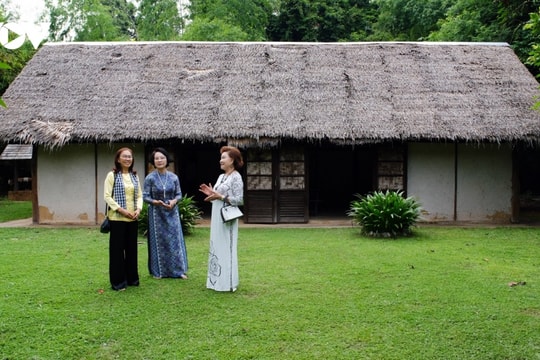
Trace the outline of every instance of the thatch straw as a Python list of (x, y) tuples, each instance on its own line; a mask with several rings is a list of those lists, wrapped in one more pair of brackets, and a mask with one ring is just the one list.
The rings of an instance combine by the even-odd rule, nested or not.
[(9, 108), (0, 112), (0, 140), (57, 146), (70, 142), (114, 142), (128, 139), (142, 141), (161, 139), (180, 139), (196, 141), (213, 141), (227, 139), (233, 143), (255, 146), (274, 145), (284, 138), (312, 141), (328, 141), (341, 144), (361, 144), (370, 142), (431, 140), (497, 141), (538, 141), (540, 137), (540, 115), (531, 109), (537, 94), (538, 84), (509, 46), (502, 44), (420, 43), (338, 43), (332, 44), (300, 43), (87, 43), (47, 44), (41, 48), (4, 95)]

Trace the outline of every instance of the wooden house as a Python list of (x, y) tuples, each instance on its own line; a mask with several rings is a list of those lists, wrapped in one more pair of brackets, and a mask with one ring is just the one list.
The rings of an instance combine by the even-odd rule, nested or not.
[(9, 108), (0, 110), (0, 142), (34, 145), (33, 178), (34, 223), (98, 224), (104, 215), (103, 180), (113, 164), (113, 153), (123, 144), (135, 148), (135, 166), (142, 178), (150, 169), (146, 158), (155, 146), (166, 146), (175, 157), (171, 169), (179, 175), (184, 193), (193, 197), (207, 211), (197, 190), (200, 182), (213, 183), (219, 174), (219, 148), (226, 143), (240, 147), (245, 157), (245, 221), (251, 223), (302, 223), (321, 216), (344, 216), (355, 195), (382, 189), (400, 189), (422, 203), (424, 221), (454, 222), (458, 221), (503, 222), (519, 221), (523, 195), (529, 191), (538, 192), (535, 151), (540, 135), (540, 114), (531, 108), (539, 94), (537, 82), (506, 43), (270, 43), (130, 42), (122, 43), (45, 43), (3, 95)]

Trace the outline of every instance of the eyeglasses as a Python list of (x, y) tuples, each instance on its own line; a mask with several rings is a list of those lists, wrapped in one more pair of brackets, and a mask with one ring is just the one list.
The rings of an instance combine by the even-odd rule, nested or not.
[(132, 156), (128, 155), (123, 155), (121, 156), (120, 157), (120, 158), (125, 159), (132, 159)]

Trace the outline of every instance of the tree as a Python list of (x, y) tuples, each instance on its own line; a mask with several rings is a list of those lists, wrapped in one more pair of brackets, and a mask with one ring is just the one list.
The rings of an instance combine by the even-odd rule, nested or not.
[(135, 5), (131, 1), (127, 0), (102, 0), (102, 4), (107, 7), (111, 15), (113, 20), (113, 24), (119, 28), (122, 35), (128, 37), (132, 39), (136, 38), (136, 15), (137, 9)]
[(50, 0), (45, 0), (45, 5), (48, 10), (50, 19), (49, 38), (54, 41), (102, 41), (125, 40), (135, 37), (135, 6), (126, 0), (58, 0), (56, 5)]
[[(276, 6), (268, 0), (192, 0), (189, 9), (193, 23), (189, 25), (187, 31), (191, 38), (195, 32), (199, 36), (204, 35), (205, 37), (197, 40), (209, 40), (213, 38), (226, 38), (222, 40), (235, 41), (242, 37), (244, 41), (262, 41), (266, 40), (266, 31), (272, 11)], [(215, 33), (222, 29), (225, 30), (228, 35)], [(198, 29), (188, 30), (192, 26)]]
[(501, 5), (499, 11), (499, 18), (502, 25), (508, 30), (506, 40), (512, 47), (520, 59), (528, 65), (530, 70), (535, 74), (539, 74), (540, 70), (540, 64), (529, 64), (528, 57), (533, 45), (540, 43), (540, 29), (536, 32), (529, 29), (527, 25), (532, 19), (533, 14), (538, 14), (540, 5), (540, 0), (530, 0), (526, 1), (520, 0), (507, 0), (503, 1), (499, 1)]
[[(36, 51), (30, 41), (26, 40), (22, 47), (15, 50), (10, 50), (3, 46), (0, 46), (0, 95), (2, 95), (8, 87), (12, 81), (16, 78), (28, 61), (32, 58)], [(7, 12), (2, 4), (0, 4), (0, 22), (5, 23), (17, 18), (16, 14), (12, 14)], [(2, 100), (0, 104), (5, 105)]]
[(143, 40), (147, 41), (154, 40), (178, 40), (184, 27), (184, 20), (180, 17), (176, 1), (172, 0), (142, 0), (139, 7), (139, 15), (137, 19), (137, 40)]
[(435, 41), (488, 41), (492, 42), (497, 41), (504, 41), (506, 37), (505, 35), (506, 29), (498, 22), (499, 5), (497, 1), (489, 0), (459, 0), (447, 10), (447, 16), (439, 21), (439, 30), (432, 32), (427, 39)]
[(290, 0), (285, 0), (273, 17), (268, 31), (270, 40), (277, 41), (319, 41), (324, 42), (365, 40), (371, 32), (371, 26), (375, 16), (375, 7), (367, 0)]
[[(526, 60), (526, 64), (530, 65), (536, 69), (536, 76), (539, 77), (540, 61), (540, 9), (536, 12), (530, 13), (530, 18), (528, 22), (524, 25), (524, 30), (528, 31), (533, 39), (535, 39), (535, 41), (531, 43), (530, 48), (529, 55)], [(540, 101), (536, 106), (540, 109)]]
[[(3, 62), (0, 62), (0, 70), (8, 70), (12, 68), (7, 64)], [(1, 97), (0, 99), (0, 106), (6, 108), (7, 106), (5, 102)]]
[(195, 19), (187, 28), (185, 32), (182, 36), (182, 40), (189, 41), (248, 41), (249, 37), (240, 27), (231, 25), (219, 19), (209, 20), (204, 18), (202, 19)]
[(83, 9), (85, 16), (85, 21), (75, 35), (75, 41), (103, 41), (126, 40), (128, 37), (122, 37), (120, 28), (115, 25), (113, 17), (109, 10), (109, 8), (98, 2), (94, 2), (92, 10)]
[(374, 34), (369, 38), (372, 40), (390, 40), (413, 41), (420, 41), (424, 39), (433, 31), (438, 29), (437, 21), (445, 16), (445, 13), (453, 1), (447, 0), (376, 0), (378, 17), (373, 26), (374, 30)]

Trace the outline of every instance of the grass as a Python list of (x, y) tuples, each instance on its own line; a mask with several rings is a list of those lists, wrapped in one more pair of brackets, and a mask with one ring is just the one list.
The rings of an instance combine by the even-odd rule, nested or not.
[[(455, 228), (434, 227), (418, 228), (415, 237), (395, 240), (361, 237), (357, 228), (316, 229), (266, 228), (241, 228), (239, 241), (240, 287), (236, 293), (218, 293), (205, 289), (209, 229), (196, 227), (194, 234), (186, 238), (190, 267), (189, 280), (154, 280), (147, 274), (146, 245), (141, 238), (140, 257), (141, 286), (120, 293), (109, 290), (107, 265), (108, 237), (99, 233), (97, 228), (0, 228), (0, 287), (2, 291), (0, 323), (0, 359), (451, 359), (540, 359), (540, 302), (540, 287), (536, 281), (540, 276), (540, 233), (534, 228)], [(526, 285), (508, 286), (512, 281), (525, 281)]]
[(32, 201), (12, 201), (5, 198), (0, 197), (0, 222), (4, 222), (9, 221), (21, 219), (32, 218)]

